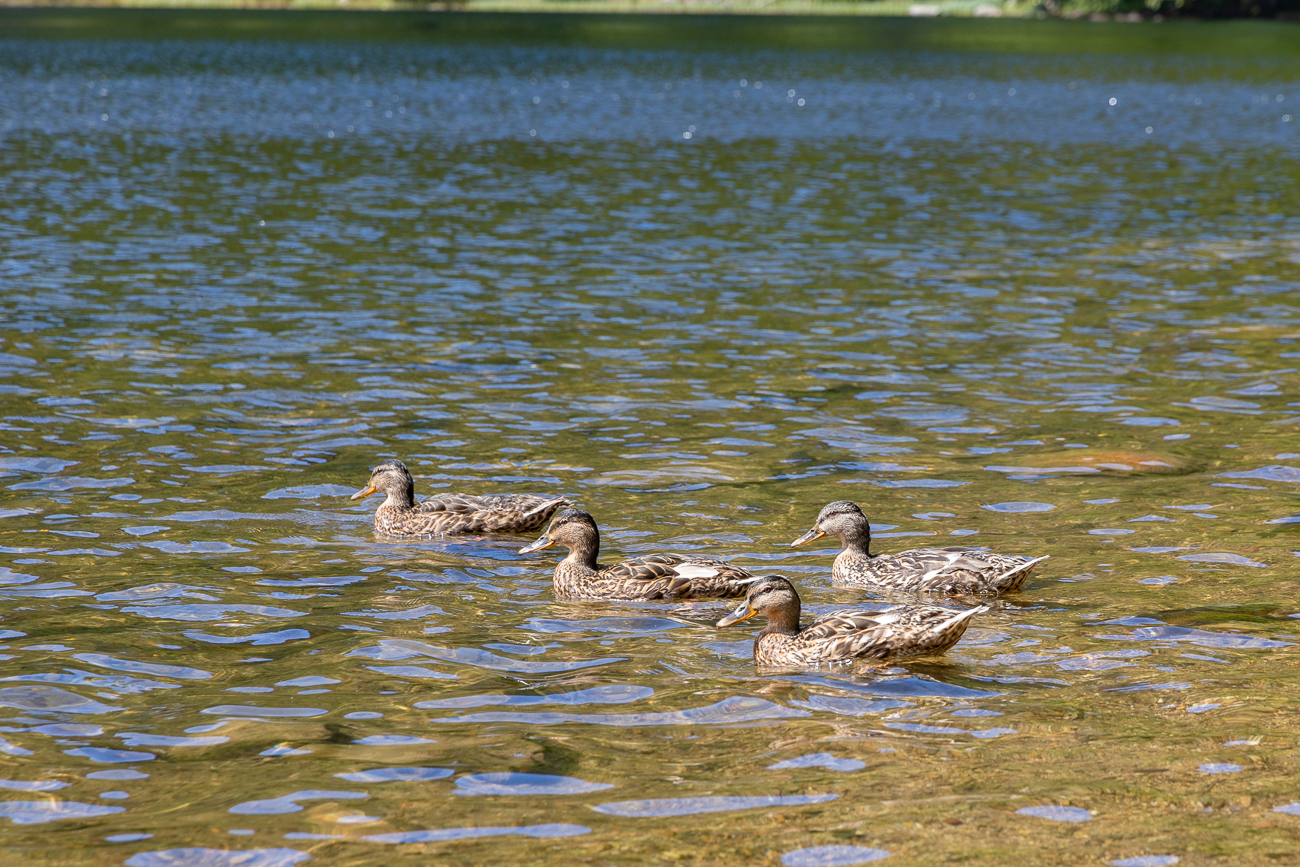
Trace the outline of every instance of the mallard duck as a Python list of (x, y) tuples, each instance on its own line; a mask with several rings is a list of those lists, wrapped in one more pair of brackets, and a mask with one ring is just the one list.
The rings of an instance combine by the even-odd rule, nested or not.
[(833, 563), (832, 582), (839, 586), (873, 586), (908, 591), (925, 591), (952, 594), (993, 595), (1014, 592), (1021, 587), (1035, 565), (1049, 557), (1010, 556), (967, 547), (923, 548), (892, 554), (869, 554), (870, 526), (868, 519), (854, 502), (837, 500), (822, 509), (813, 528), (790, 544), (795, 547), (828, 535), (838, 539), (844, 547)]
[(558, 597), (637, 600), (684, 599), (743, 596), (753, 576), (743, 568), (712, 558), (671, 554), (652, 554), (631, 558), (609, 566), (598, 565), (599, 531), (591, 515), (578, 509), (566, 509), (558, 513), (543, 536), (518, 551), (523, 554), (539, 551), (557, 544), (569, 549), (569, 554), (555, 567), (553, 584)]
[(375, 529), (382, 533), (399, 536), (419, 536), (467, 533), (530, 533), (542, 526), (559, 507), (569, 504), (565, 498), (527, 494), (496, 494), (481, 496), (450, 493), (440, 494), (417, 504), (414, 498), (414, 482), (406, 466), (399, 460), (386, 460), (374, 468), (368, 485), (350, 497), (357, 501), (380, 491), (388, 495), (375, 512)]
[(768, 620), (768, 626), (754, 638), (754, 659), (759, 665), (800, 666), (828, 662), (864, 659), (880, 662), (944, 653), (962, 637), (972, 616), (988, 609), (977, 608), (961, 611), (935, 606), (897, 606), (884, 611), (841, 610), (818, 618), (806, 626), (800, 624), (800, 599), (793, 585), (782, 576), (774, 575), (760, 579), (751, 585), (745, 602), (716, 624), (721, 629), (760, 614)]

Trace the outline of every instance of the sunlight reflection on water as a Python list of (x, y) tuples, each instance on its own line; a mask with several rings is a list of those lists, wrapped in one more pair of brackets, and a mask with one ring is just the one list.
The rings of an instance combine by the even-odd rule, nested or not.
[[(1292, 808), (1259, 797), (1294, 780), (1294, 601), (1298, 295), (1295, 124), (1283, 124), (1298, 68), (1263, 24), (1216, 30), (1216, 41), (1263, 40), (1245, 55), (1205, 54), (1174, 21), (1123, 30), (1180, 48), (1051, 53), (1033, 40), (1112, 32), (1089, 22), (1006, 22), (1009, 50), (967, 52), (925, 40), (965, 21), (871, 23), (890, 50), (809, 50), (849, 24), (789, 19), (787, 43), (753, 43), (750, 19), (703, 46), (694, 18), (617, 26), (635, 46), (573, 47), (610, 25), (457, 38), (460, 19), (415, 13), (402, 39), (254, 39), (199, 27), (200, 39), (7, 38), (0, 54), (0, 281), (0, 682), (8, 836), (89, 864), (110, 841), (131, 866), (277, 867), (382, 845), (429, 845), (428, 857), (500, 863), (780, 859), (791, 867), (994, 852), (997, 864), (1043, 861), (1068, 820), (1101, 829), (1079, 857), (1144, 852), (1155, 820), (1192, 850), (1248, 858), (1239, 834), (1185, 804), (1259, 824)], [(375, 499), (348, 499), (387, 456), (408, 463), (417, 493), (511, 491), (562, 494), (597, 516), (603, 560), (674, 550), (721, 557), (795, 580), (805, 617), (916, 600), (833, 585), (834, 543), (791, 549), (825, 503), (853, 496), (871, 516), (873, 553), (974, 542), (1008, 554), (1052, 555), (1019, 593), (992, 603), (948, 655), (897, 666), (767, 671), (752, 664), (752, 630), (718, 633), (723, 601), (633, 603), (555, 600), (552, 557), (520, 557), (520, 537), (388, 538), (373, 534)], [(1187, 758), (1187, 743), (1220, 744), (1235, 764)], [(268, 848), (267, 839), (317, 841), (322, 849)], [(1127, 804), (1115, 779), (1152, 794)]]

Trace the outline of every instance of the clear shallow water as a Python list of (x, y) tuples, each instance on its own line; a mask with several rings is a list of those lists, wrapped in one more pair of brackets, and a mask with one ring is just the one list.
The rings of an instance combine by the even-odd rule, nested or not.
[[(1295, 835), (1296, 615), (1300, 227), (1297, 223), (1296, 68), (1291, 56), (1100, 55), (568, 46), (532, 34), (515, 42), (7, 41), (0, 55), (0, 274), (4, 323), (0, 360), (0, 611), (0, 804), (5, 844), (33, 863), (228, 864), (328, 863), (852, 863), (968, 857), (1003, 864), (1051, 852), (1057, 863), (1279, 863)], [(854, 498), (873, 516), (880, 550), (957, 542), (1053, 556), (1023, 591), (980, 618), (948, 658), (879, 671), (756, 673), (746, 631), (710, 627), (729, 606), (553, 602), (549, 556), (518, 558), (516, 537), (390, 542), (373, 537), (370, 506), (345, 499), (390, 454), (410, 464), (418, 489), (561, 491), (598, 516), (608, 555), (700, 550), (794, 577), (812, 613), (864, 600), (828, 584), (832, 550), (788, 549), (828, 500)]]

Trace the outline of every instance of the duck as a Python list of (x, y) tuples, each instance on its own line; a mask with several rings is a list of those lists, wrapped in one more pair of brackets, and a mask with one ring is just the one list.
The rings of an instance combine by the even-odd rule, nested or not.
[(519, 554), (528, 554), (557, 545), (567, 548), (569, 553), (554, 569), (553, 586), (557, 597), (577, 599), (654, 600), (684, 600), (715, 597), (732, 598), (744, 595), (753, 576), (745, 569), (714, 558), (671, 554), (652, 554), (635, 557), (602, 567), (598, 561), (600, 543), (598, 527), (590, 514), (578, 509), (566, 508), (557, 514), (544, 534), (535, 541), (519, 550)]
[(913, 549), (896, 554), (869, 554), (870, 523), (858, 504), (843, 500), (830, 503), (822, 509), (812, 529), (790, 544), (798, 546), (829, 535), (839, 540), (843, 546), (832, 566), (832, 583), (846, 587), (881, 587), (896, 590), (965, 595), (999, 595), (1018, 591), (1037, 564), (1050, 558), (1004, 555), (977, 548), (955, 547)]
[(414, 498), (414, 480), (402, 460), (385, 460), (373, 468), (368, 485), (350, 496), (350, 500), (360, 500), (378, 492), (386, 493), (386, 498), (376, 510), (374, 524), (378, 532), (394, 536), (421, 536), (478, 533), (525, 534), (535, 532), (562, 506), (570, 505), (565, 497), (528, 494), (493, 494), (480, 496), (454, 493), (439, 494), (417, 504)]
[(842, 610), (817, 618), (807, 625), (800, 623), (801, 605), (799, 595), (789, 580), (779, 575), (771, 575), (758, 580), (749, 587), (746, 600), (733, 612), (717, 622), (717, 628), (724, 628), (761, 614), (769, 624), (755, 636), (753, 649), (754, 661), (760, 665), (796, 667), (863, 659), (881, 663), (915, 657), (943, 654), (960, 640), (973, 616), (988, 609), (983, 607), (961, 610), (929, 605), (896, 606), (883, 611)]

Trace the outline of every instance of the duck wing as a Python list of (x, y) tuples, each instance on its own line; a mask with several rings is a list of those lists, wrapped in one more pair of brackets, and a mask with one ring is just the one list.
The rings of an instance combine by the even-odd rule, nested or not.
[(485, 497), (455, 493), (440, 493), (418, 504), (417, 511), (424, 513), (444, 513), (462, 515), (473, 513), (483, 508)]
[(890, 621), (887, 611), (841, 610), (817, 618), (799, 633), (800, 638), (811, 641), (827, 639), (882, 628), (881, 617), (886, 624)]
[(994, 594), (1014, 591), (1020, 587), (1034, 565), (1045, 558), (1032, 558), (1003, 555), (984, 550), (966, 547), (946, 547), (908, 550), (894, 555), (880, 555), (870, 559), (870, 579), (878, 583), (903, 589), (962, 594)]
[(717, 559), (669, 554), (652, 554), (628, 559), (602, 569), (598, 576), (602, 580), (614, 581), (631, 591), (635, 591), (635, 598), (656, 599), (686, 599), (720, 597), (729, 598), (744, 596), (748, 588), (747, 580), (753, 576), (744, 569)]
[(819, 618), (798, 634), (797, 641), (806, 648), (805, 653), (812, 660), (831, 660), (860, 658), (884, 660), (943, 653), (958, 641), (964, 633), (972, 616), (987, 609), (981, 608), (958, 610), (937, 606), (899, 606), (880, 612), (852, 610), (839, 611)]
[(523, 533), (532, 532), (542, 527), (557, 510), (570, 502), (563, 497), (528, 494), (495, 494), (479, 496), (455, 493), (440, 493), (420, 503), (416, 509), (421, 514), (435, 515), (442, 528), (439, 532), (484, 532)]

